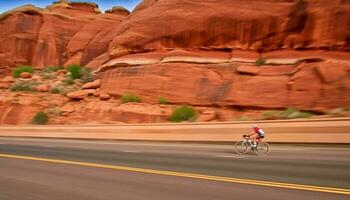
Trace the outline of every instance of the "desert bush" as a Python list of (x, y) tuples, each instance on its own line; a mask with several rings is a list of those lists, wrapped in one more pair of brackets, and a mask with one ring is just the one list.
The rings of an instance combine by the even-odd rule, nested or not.
[(39, 125), (46, 125), (48, 121), (49, 118), (47, 114), (43, 112), (38, 112), (34, 117), (32, 121), (32, 124)]
[(286, 119), (290, 118), (290, 116), (294, 114), (295, 113), (299, 112), (300, 111), (294, 108), (287, 108), (283, 111), (279, 113), (281, 114), (279, 114), (281, 118), (288, 118)]
[(43, 70), (44, 73), (50, 73), (55, 72), (59, 70), (63, 70), (65, 68), (62, 66), (48, 66), (50, 67), (45, 67)]
[(57, 78), (57, 75), (53, 73), (45, 73), (47, 72), (43, 73), (42, 72), (41, 77), (46, 80), (51, 80)]
[(330, 110), (327, 114), (338, 116), (348, 115), (347, 114), (349, 111), (350, 113), (350, 106), (345, 106), (347, 107), (341, 107)]
[(21, 66), (23, 67), (19, 67), (12, 70), (12, 74), (14, 78), (17, 78), (21, 76), (19, 75), (23, 72), (33, 73), (33, 69), (32, 66)]
[(263, 118), (266, 119), (291, 119), (304, 118), (308, 118), (314, 116), (314, 114), (310, 112), (306, 112), (298, 110), (299, 109), (291, 108), (287, 108), (283, 111), (268, 111), (263, 113)]
[(82, 67), (78, 65), (69, 65), (67, 68), (68, 72), (69, 70), (70, 76), (73, 79), (79, 79), (82, 75)]
[(244, 116), (241, 116), (236, 120), (241, 121), (248, 121), (252, 120), (250, 117), (246, 116), (242, 115)]
[(11, 91), (34, 91), (34, 86), (38, 84), (31, 82), (17, 82), (13, 84), (10, 88)]
[(168, 100), (164, 97), (160, 96), (158, 99), (158, 103), (161, 104), (168, 104)]
[(80, 78), (83, 83), (86, 83), (94, 81), (94, 76), (92, 75), (92, 71), (94, 71), (90, 68), (84, 67), (86, 68), (82, 68), (81, 74), (82, 74)]
[(123, 103), (134, 102), (141, 102), (141, 98), (138, 96), (134, 94), (128, 94), (128, 93), (123, 95), (122, 94), (121, 99)]
[(58, 94), (65, 95), (71, 92), (79, 90), (79, 88), (75, 86), (68, 86), (60, 84), (52, 88), (50, 92), (53, 94)]
[(186, 121), (190, 120), (194, 120), (196, 116), (196, 112), (193, 107), (187, 106), (180, 106), (182, 107), (175, 108), (172, 113), (170, 119), (171, 121), (176, 122)]
[(281, 112), (280, 114), (281, 118), (288, 119), (305, 118), (311, 117), (315, 115), (313, 113), (301, 111), (297, 109), (293, 108), (287, 108), (287, 109)]
[(69, 77), (69, 78), (66, 79), (62, 81), (64, 83), (68, 85), (74, 85), (75, 83), (73, 79)]
[(260, 57), (255, 61), (255, 65), (258, 66), (265, 65), (266, 64), (266, 60), (262, 57)]
[(272, 120), (276, 119), (280, 119), (281, 118), (280, 115), (281, 112), (279, 111), (267, 111), (262, 113), (263, 117), (263, 119)]
[(57, 87), (53, 87), (53, 89), (52, 87), (50, 92), (53, 94), (59, 94), (61, 91), (61, 89)]
[(298, 111), (300, 112), (296, 112), (290, 115), (289, 117), (290, 119), (299, 118), (309, 118), (314, 116), (316, 115), (310, 112)]
[(350, 110), (350, 106), (347, 106), (343, 108), (344, 111), (349, 112)]
[(46, 112), (48, 114), (51, 116), (61, 116), (63, 112), (61, 109), (61, 107), (51, 107), (47, 109)]

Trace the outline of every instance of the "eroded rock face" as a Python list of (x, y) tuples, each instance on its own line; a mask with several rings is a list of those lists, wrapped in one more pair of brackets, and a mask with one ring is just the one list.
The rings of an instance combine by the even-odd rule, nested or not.
[(42, 22), (42, 13), (39, 9), (32, 6), (27, 6), (21, 8), (19, 12), (13, 12), (6, 14), (2, 14), (0, 17), (0, 59), (0, 65), (7, 69), (16, 65), (20, 65), (31, 64), (34, 56), (34, 51), (36, 47), (38, 34), (39, 34)]
[(218, 1), (204, 0), (171, 0), (169, 1), (146, 1), (136, 9), (134, 13), (117, 28), (118, 35), (110, 46), (110, 56), (122, 55), (126, 52), (135, 52), (149, 50), (180, 48), (232, 49), (255, 50), (274, 50), (284, 48), (318, 48), (349, 49), (350, 11), (350, 5), (348, 1), (338, 0), (331, 1), (313, 0), (281, 0), (222, 0)]
[(108, 46), (110, 42), (115, 36), (111, 30), (121, 22), (127, 15), (124, 13), (111, 13), (101, 14), (96, 4), (75, 2), (67, 3), (56, 3), (44, 9), (37, 8), (33, 6), (25, 6), (17, 8), (1, 15), (0, 18), (0, 53), (0, 74), (8, 73), (13, 66), (30, 65), (37, 67), (54, 66), (58, 66), (66, 64), (78, 64), (85, 65), (97, 57), (107, 52)]
[[(214, 64), (210, 65), (198, 64), (185, 64), (171, 63), (129, 67), (121, 67), (101, 72), (101, 92), (117, 96), (121, 96), (125, 93), (134, 93), (140, 95), (145, 102), (156, 102), (159, 95), (163, 96), (171, 103), (209, 106), (222, 105), (227, 105), (245, 107), (274, 108), (295, 107), (301, 109), (319, 111), (326, 110), (333, 107), (339, 107), (346, 106), (350, 101), (350, 74), (346, 71), (349, 64), (342, 64), (340, 63), (334, 64), (318, 62), (316, 63), (304, 63), (295, 66), (291, 70), (291, 66), (287, 66), (285, 70), (283, 66), (271, 66), (260, 69), (259, 73), (253, 73), (242, 74), (237, 69), (236, 64)], [(333, 65), (337, 65), (336, 70), (338, 74), (334, 73), (320, 72), (320, 69), (327, 69)]]

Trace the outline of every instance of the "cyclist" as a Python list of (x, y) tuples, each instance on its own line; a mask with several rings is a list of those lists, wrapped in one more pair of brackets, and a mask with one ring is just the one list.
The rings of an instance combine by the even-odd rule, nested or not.
[(255, 124), (252, 126), (253, 130), (251, 133), (252, 134), (246, 135), (245, 136), (250, 138), (251, 140), (252, 138), (253, 143), (253, 147), (256, 147), (256, 140), (261, 139), (263, 139), (265, 136), (265, 132), (260, 128), (256, 125)]

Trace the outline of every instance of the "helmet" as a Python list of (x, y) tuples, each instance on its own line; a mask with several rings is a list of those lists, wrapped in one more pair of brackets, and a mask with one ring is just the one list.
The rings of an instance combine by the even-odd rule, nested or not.
[(257, 128), (258, 127), (255, 123), (254, 125), (253, 123), (252, 128)]

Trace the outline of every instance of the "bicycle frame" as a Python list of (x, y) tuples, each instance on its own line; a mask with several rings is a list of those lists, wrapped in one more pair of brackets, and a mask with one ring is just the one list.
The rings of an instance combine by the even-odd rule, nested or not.
[[(239, 147), (236, 145), (240, 143), (239, 142), (241, 142), (241, 146), (242, 148), (245, 144), (247, 148), (244, 151), (240, 152), (236, 149), (236, 152), (239, 154), (243, 154), (249, 151), (249, 149), (253, 150), (255, 153), (261, 156), (262, 155), (266, 155), (269, 151), (269, 145), (265, 142), (262, 141), (263, 138), (260, 138), (256, 139), (257, 144), (255, 145), (253, 141), (250, 137), (244, 136), (242, 141), (238, 141), (235, 146), (235, 148)], [(265, 147), (266, 151), (261, 152), (262, 149), (258, 147), (262, 147), (260, 145), (266, 146)]]

